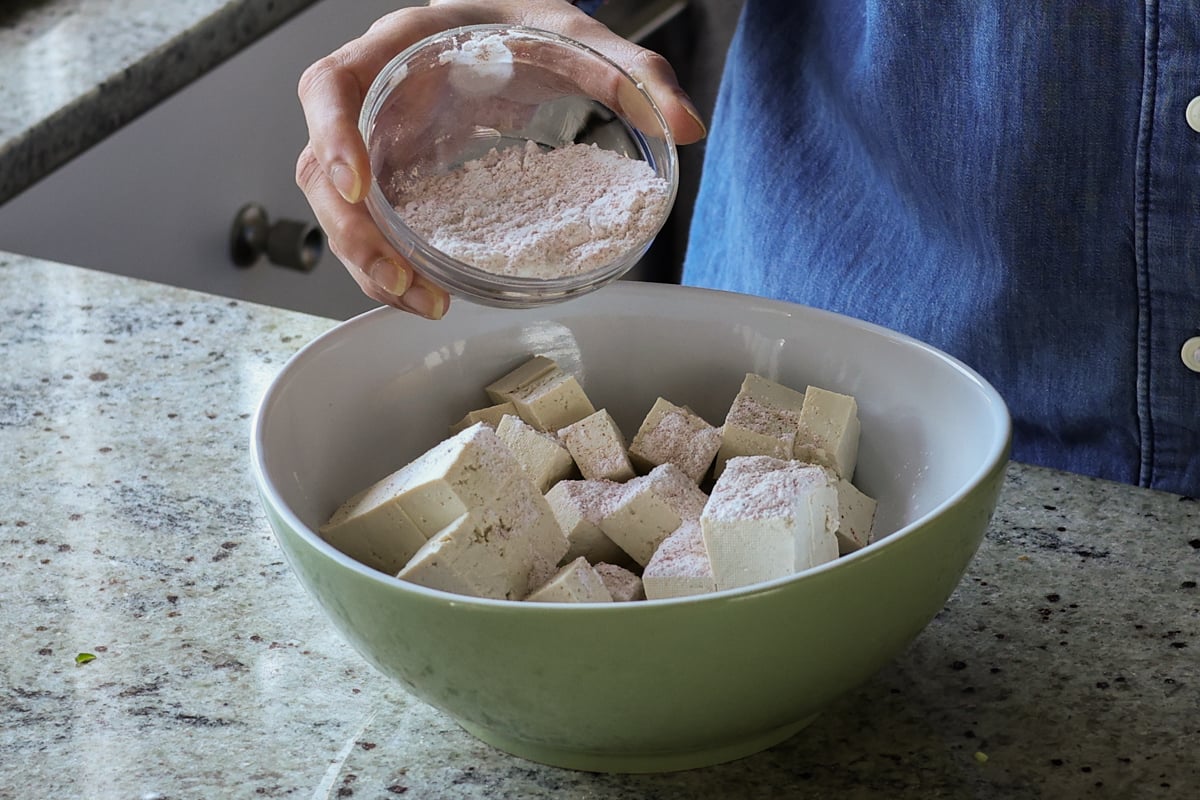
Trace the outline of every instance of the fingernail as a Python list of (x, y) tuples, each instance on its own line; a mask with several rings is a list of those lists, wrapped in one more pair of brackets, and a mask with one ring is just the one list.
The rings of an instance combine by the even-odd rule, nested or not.
[(356, 171), (348, 165), (339, 162), (333, 166), (329, 173), (330, 178), (338, 192), (347, 202), (356, 203), (360, 200), (361, 186), (361, 181)]
[(400, 298), (401, 304), (409, 310), (421, 316), (431, 320), (441, 319), (445, 312), (444, 304), (441, 296), (430, 289), (419, 284), (410, 287)]
[(699, 112), (694, 105), (690, 98), (682, 92), (677, 92), (677, 98), (687, 114), (692, 118), (700, 130), (700, 138), (706, 137), (707, 133), (707, 126), (701, 118)]
[(371, 280), (381, 288), (393, 295), (400, 296), (405, 294), (409, 287), (409, 272), (389, 258), (380, 258), (370, 267), (367, 273)]

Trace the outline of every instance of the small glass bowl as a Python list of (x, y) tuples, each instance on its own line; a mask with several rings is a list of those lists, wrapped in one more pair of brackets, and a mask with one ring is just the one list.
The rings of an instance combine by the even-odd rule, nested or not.
[[(390, 244), (420, 272), (454, 294), (482, 304), (520, 308), (558, 302), (591, 292), (621, 277), (641, 259), (670, 213), (678, 189), (678, 161), (674, 141), (661, 111), (640, 83), (609, 59), (585, 45), (553, 33), (521, 26), (477, 25), (448, 30), (418, 42), (392, 59), (375, 79), (366, 96), (358, 125), (371, 158), (372, 182), (365, 200), (371, 216)], [(438, 250), (406, 224), (396, 209), (405, 176), (443, 174), (494, 149), (527, 145), (530, 141), (544, 151), (576, 143), (592, 144), (646, 162), (668, 186), (668, 198), (650, 233), (618, 257), (585, 272), (548, 278), (501, 275), (460, 261)]]

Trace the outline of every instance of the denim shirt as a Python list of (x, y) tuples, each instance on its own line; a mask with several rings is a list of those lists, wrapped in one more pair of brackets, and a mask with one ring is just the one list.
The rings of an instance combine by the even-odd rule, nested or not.
[[(1189, 125), (1187, 107), (1200, 92), (1200, 10), (1194, 0), (1112, 0), (1011, 2), (965, 0), (747, 0), (728, 58), (711, 126), (683, 278), (685, 283), (782, 298), (876, 322), (945, 349), (982, 373), (1004, 396), (1014, 417), (1014, 459), (1191, 495), (1200, 495), (1200, 164), (1200, 132)], [(1200, 129), (1199, 99), (1191, 117)]]

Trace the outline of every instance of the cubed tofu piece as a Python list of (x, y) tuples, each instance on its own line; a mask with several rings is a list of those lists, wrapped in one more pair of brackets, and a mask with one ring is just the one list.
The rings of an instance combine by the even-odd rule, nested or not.
[(536, 429), (545, 432), (555, 432), (595, 413), (594, 407), (575, 377), (556, 369), (515, 391), (509, 396), (521, 418)]
[(635, 561), (643, 567), (650, 561), (661, 542), (685, 521), (699, 519), (708, 497), (674, 464), (665, 464), (654, 468), (648, 475), (635, 478), (624, 484), (624, 491), (612, 510), (600, 523), (602, 530)]
[(645, 472), (663, 463), (673, 463), (698, 484), (705, 478), (722, 441), (721, 429), (711, 425), (686, 407), (677, 406), (660, 396), (643, 421), (629, 448), (629, 455), (635, 467)]
[(837, 531), (839, 519), (836, 475), (824, 467), (762, 456), (732, 458), (715, 485), (701, 518), (702, 531), (718, 589), (734, 588), (786, 576), (835, 559), (838, 555)]
[(531, 585), (537, 585), (553, 574), (568, 545), (545, 498), (525, 473), (516, 457), (492, 429), (480, 422), (434, 447), (369, 490), (399, 505), (414, 525), (427, 537), (435, 536), (470, 511), (477, 518), (471, 522), (514, 555), (525, 559), (526, 571), (525, 580), (513, 585), (514, 597), (524, 597)]
[(498, 535), (477, 512), (469, 512), (456, 519), (432, 537), (396, 575), (400, 579), (430, 588), (475, 597), (520, 600), (529, 588), (528, 565), (521, 564), (522, 550), (503, 546)]
[(716, 590), (716, 583), (699, 522), (688, 520), (662, 542), (643, 571), (642, 581), (646, 599), (662, 599), (710, 593)]
[(543, 494), (559, 481), (568, 478), (572, 473), (575, 465), (570, 453), (554, 436), (536, 430), (515, 415), (505, 415), (496, 427), (497, 435), (512, 451), (529, 477)]
[(370, 567), (394, 576), (426, 541), (426, 535), (408, 516), (401, 507), (392, 485), (385, 479), (354, 496), (341, 505), (319, 530), (321, 537), (343, 553)]
[(636, 574), (622, 566), (610, 563), (598, 563), (593, 566), (608, 589), (614, 602), (632, 602), (646, 599), (642, 579)]
[(845, 555), (864, 547), (872, 541), (872, 533), (877, 503), (874, 499), (866, 495), (845, 478), (839, 478), (838, 483), (839, 526), (836, 534), (840, 555)]
[(565, 445), (585, 479), (594, 480), (627, 481), (636, 475), (629, 459), (624, 436), (607, 410), (601, 409), (576, 422), (558, 430), (558, 437)]
[(828, 467), (847, 480), (852, 480), (856, 463), (860, 432), (860, 424), (857, 414), (857, 404), (854, 397), (829, 391), (815, 386), (809, 386), (806, 391), (799, 421), (799, 428), (793, 452), (793, 458)]
[(609, 515), (624, 492), (624, 485), (604, 480), (564, 480), (554, 485), (545, 495), (552, 512), (568, 542), (568, 549), (562, 560), (567, 562), (582, 556), (595, 565), (601, 562), (624, 563), (629, 557), (604, 532), (600, 526), (601, 521)]
[(602, 578), (585, 558), (579, 557), (560, 569), (549, 581), (531, 593), (525, 599), (530, 602), (578, 603), (583, 602), (612, 602), (613, 598)]
[(557, 364), (551, 359), (541, 355), (537, 355), (529, 359), (516, 368), (485, 387), (485, 393), (494, 404), (501, 404), (509, 401), (514, 393), (552, 372), (560, 371)]
[(516, 406), (507, 401), (502, 403), (475, 410), (469, 412), (457, 423), (450, 427), (450, 434), (454, 435), (475, 424), (482, 422), (495, 429), (505, 415), (517, 415)]
[(799, 422), (805, 394), (749, 372), (745, 378), (726, 416), (722, 429), (722, 442), (717, 454), (714, 474), (719, 477), (729, 459), (740, 456), (763, 455), (785, 460), (792, 458), (794, 446), (799, 430)]

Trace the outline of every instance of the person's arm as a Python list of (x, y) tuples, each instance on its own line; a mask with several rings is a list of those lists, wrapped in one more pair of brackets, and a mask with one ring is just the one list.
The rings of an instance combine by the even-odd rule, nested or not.
[(450, 302), (447, 293), (418, 273), (384, 239), (363, 204), (370, 175), (368, 156), (356, 124), (366, 91), (378, 73), (393, 56), (426, 36), (457, 26), (490, 23), (518, 24), (552, 31), (584, 43), (606, 55), (640, 81), (660, 105), (677, 142), (683, 145), (701, 138), (705, 130), (690, 100), (679, 86), (673, 70), (661, 56), (625, 40), (566, 0), (432, 0), (428, 6), (401, 9), (380, 19), (366, 33), (313, 64), (301, 76), (298, 90), (310, 137), (297, 162), (296, 180), (311, 206), (332, 250), (366, 294), (377, 301), (433, 319), (441, 318)]

